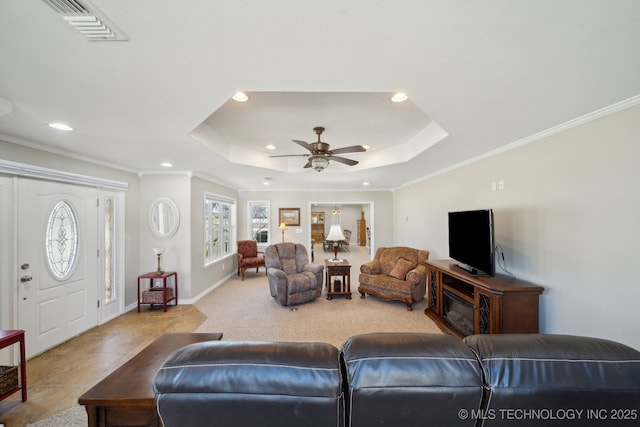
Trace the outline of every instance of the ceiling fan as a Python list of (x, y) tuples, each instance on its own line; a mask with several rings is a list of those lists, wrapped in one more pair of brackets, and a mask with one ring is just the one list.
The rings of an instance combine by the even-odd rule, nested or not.
[(341, 154), (367, 151), (365, 147), (361, 145), (352, 146), (331, 150), (330, 145), (320, 140), (320, 136), (326, 128), (323, 127), (315, 127), (314, 130), (318, 138), (317, 142), (309, 143), (299, 140), (291, 140), (311, 152), (308, 154), (276, 155), (268, 157), (288, 157), (297, 156), (310, 157), (304, 168), (312, 168), (319, 172), (323, 170), (329, 165), (329, 161), (332, 160), (351, 166), (358, 164), (358, 161), (337, 156), (335, 154)]

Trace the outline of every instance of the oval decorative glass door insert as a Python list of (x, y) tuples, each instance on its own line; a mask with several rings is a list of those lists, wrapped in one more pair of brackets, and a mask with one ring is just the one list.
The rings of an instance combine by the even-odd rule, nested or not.
[(65, 201), (60, 201), (55, 205), (50, 214), (47, 226), (45, 242), (46, 248), (46, 254), (50, 270), (57, 280), (63, 280), (69, 277), (73, 272), (76, 264), (78, 253), (78, 245), (79, 241), (77, 217), (73, 209), (69, 203)]

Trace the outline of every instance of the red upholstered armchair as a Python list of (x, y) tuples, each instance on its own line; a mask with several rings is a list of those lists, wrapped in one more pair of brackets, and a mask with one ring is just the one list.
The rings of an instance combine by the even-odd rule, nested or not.
[(265, 263), (264, 252), (258, 252), (257, 242), (254, 240), (241, 240), (237, 242), (238, 248), (237, 258), (238, 270), (238, 275), (242, 275), (242, 281), (245, 277), (245, 271), (249, 268), (256, 268), (256, 272), (258, 272), (259, 267), (265, 267)]

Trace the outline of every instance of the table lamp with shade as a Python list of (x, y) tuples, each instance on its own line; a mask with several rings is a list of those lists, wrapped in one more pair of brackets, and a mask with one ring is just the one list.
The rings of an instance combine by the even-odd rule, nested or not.
[(337, 257), (337, 254), (340, 241), (344, 241), (345, 237), (341, 229), (340, 225), (331, 225), (330, 229), (329, 234), (326, 239), (328, 241), (332, 241), (334, 249), (334, 259), (330, 260), (333, 262), (341, 262), (342, 260)]

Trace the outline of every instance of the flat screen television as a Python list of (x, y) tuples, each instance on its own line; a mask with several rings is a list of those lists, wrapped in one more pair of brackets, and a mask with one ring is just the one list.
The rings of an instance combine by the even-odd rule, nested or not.
[(495, 256), (493, 213), (492, 209), (448, 212), (449, 250), (449, 257), (459, 262), (458, 266), (473, 274), (495, 276), (494, 254)]

